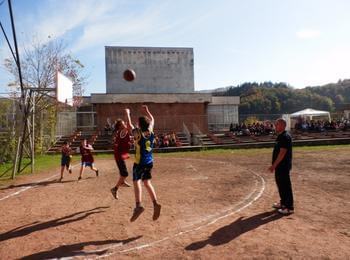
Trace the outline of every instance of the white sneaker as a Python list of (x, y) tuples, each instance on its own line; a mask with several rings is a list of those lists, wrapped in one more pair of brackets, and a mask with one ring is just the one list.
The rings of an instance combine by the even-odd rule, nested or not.
[(283, 215), (289, 215), (294, 213), (294, 210), (286, 208), (282, 208), (278, 209), (278, 212)]

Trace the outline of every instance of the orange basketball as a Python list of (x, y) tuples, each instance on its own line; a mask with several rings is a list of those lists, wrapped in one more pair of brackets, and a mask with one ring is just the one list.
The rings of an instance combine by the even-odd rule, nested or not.
[(136, 74), (134, 70), (130, 69), (128, 69), (124, 71), (123, 76), (126, 81), (132, 81), (136, 78)]

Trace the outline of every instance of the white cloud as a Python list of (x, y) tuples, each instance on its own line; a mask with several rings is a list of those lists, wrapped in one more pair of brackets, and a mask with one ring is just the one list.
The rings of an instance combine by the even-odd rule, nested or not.
[(83, 34), (76, 42), (73, 48), (74, 51), (76, 51), (92, 47), (110, 45), (118, 43), (122, 43), (126, 40), (129, 42), (145, 42), (145, 38), (152, 39), (153, 42), (164, 39), (169, 34), (173, 35), (181, 30), (184, 30), (190, 26), (186, 18), (183, 17), (172, 20), (169, 10), (171, 10), (171, 6), (168, 1), (161, 4), (157, 4), (151, 5), (141, 11), (139, 10), (131, 11), (126, 14), (116, 8), (108, 14), (101, 15), (101, 18), (97, 18), (92, 21), (88, 21), (83, 28)]
[(303, 29), (296, 32), (296, 36), (301, 39), (309, 39), (316, 38), (320, 36), (320, 31), (311, 29)]
[(350, 78), (349, 64), (350, 58), (350, 49), (346, 47), (339, 47), (331, 49), (326, 52), (320, 52), (316, 54), (308, 60), (306, 60), (301, 64), (297, 66), (294, 65), (294, 71), (289, 75), (288, 79), (289, 83), (294, 86), (299, 88), (300, 87), (322, 85), (327, 84), (332, 82), (336, 82), (340, 79), (346, 79)]

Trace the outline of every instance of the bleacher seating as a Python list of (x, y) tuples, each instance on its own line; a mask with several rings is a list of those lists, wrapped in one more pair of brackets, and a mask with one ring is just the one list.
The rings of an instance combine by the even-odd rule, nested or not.
[[(207, 134), (198, 134), (193, 136), (197, 141), (196, 145), (205, 146), (246, 144), (253, 143), (274, 142), (276, 138), (276, 134), (272, 133), (268, 134), (256, 135), (253, 134), (249, 135), (238, 135), (228, 131), (218, 131), (214, 132), (211, 132)], [(72, 149), (74, 150), (79, 146), (82, 139), (87, 139), (93, 147), (95, 151), (99, 152), (104, 151), (113, 151), (113, 134), (102, 131), (76, 131), (68, 136), (62, 136), (50, 149), (48, 153), (58, 153), (64, 141), (68, 141)], [(350, 139), (350, 130), (345, 131), (335, 130), (334, 131), (314, 132), (310, 132), (292, 131), (293, 140), (299, 141), (318, 140), (325, 139), (346, 138)], [(174, 144), (164, 147), (159, 140), (166, 135), (171, 135), (172, 131), (168, 130), (155, 130), (159, 143), (154, 147), (160, 149), (168, 147), (187, 147), (191, 146), (191, 142), (185, 133), (179, 132), (175, 133), (176, 137), (176, 144)]]
[[(47, 153), (55, 153), (59, 152), (64, 142), (65, 141), (69, 142), (72, 149), (74, 151), (79, 147), (82, 139), (87, 139), (88, 141), (93, 147), (95, 151), (113, 151), (113, 137), (112, 133), (108, 133), (104, 131), (76, 131), (70, 135), (60, 137), (52, 146)], [(175, 134), (176, 136), (176, 144), (173, 146), (179, 147), (190, 146), (190, 142), (185, 134), (181, 132), (179, 132)], [(162, 132), (158, 135), (162, 135), (168, 132)], [(162, 147), (155, 147), (158, 148), (164, 148)], [(130, 148), (133, 149), (133, 146)]]

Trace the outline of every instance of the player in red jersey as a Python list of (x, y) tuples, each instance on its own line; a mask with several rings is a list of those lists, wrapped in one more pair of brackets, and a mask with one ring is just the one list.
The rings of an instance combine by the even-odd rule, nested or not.
[(111, 189), (112, 194), (116, 200), (118, 197), (118, 188), (123, 185), (128, 187), (132, 186), (125, 181), (128, 176), (128, 171), (126, 165), (125, 160), (129, 158), (130, 141), (130, 137), (129, 132), (125, 123), (122, 119), (117, 119), (115, 125), (114, 148), (114, 156), (119, 172), (120, 176), (116, 186)]
[(88, 143), (86, 139), (83, 139), (79, 148), (79, 149), (81, 156), (81, 166), (79, 175), (78, 180), (81, 180), (85, 167), (89, 166), (93, 171), (95, 171), (97, 177), (99, 174), (99, 173), (98, 169), (94, 167), (94, 160), (93, 156), (91, 152), (93, 149), (93, 147), (89, 144)]
[(62, 181), (63, 177), (63, 173), (65, 169), (65, 168), (69, 171), (70, 175), (72, 173), (71, 166), (71, 155), (72, 151), (70, 147), (68, 142), (66, 141), (65, 140), (61, 149), (61, 175), (59, 181)]

